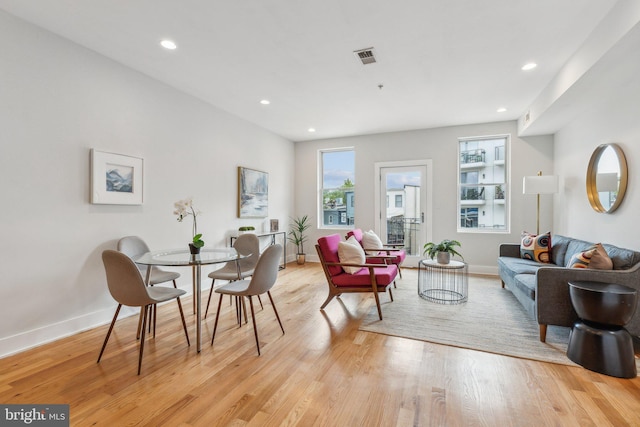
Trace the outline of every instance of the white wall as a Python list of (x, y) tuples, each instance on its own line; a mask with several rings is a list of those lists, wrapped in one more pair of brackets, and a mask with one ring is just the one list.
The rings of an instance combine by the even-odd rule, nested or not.
[[(354, 147), (356, 154), (355, 184), (356, 188), (356, 228), (374, 229), (374, 163), (378, 162), (429, 159), (433, 159), (433, 236), (428, 236), (428, 240), (437, 241), (448, 238), (454, 238), (461, 241), (463, 254), (472, 272), (497, 273), (496, 261), (499, 244), (505, 242), (518, 242), (523, 230), (535, 231), (536, 221), (536, 197), (522, 194), (522, 176), (536, 174), (541, 169), (545, 175), (553, 172), (553, 140), (551, 136), (532, 137), (523, 139), (516, 136), (517, 122), (503, 122), (371, 135), (296, 143), (296, 180), (295, 201), (297, 214), (309, 214), (317, 225), (318, 208), (317, 197), (318, 180), (316, 169), (308, 166), (317, 164), (318, 150), (330, 148)], [(457, 187), (458, 137), (510, 134), (511, 138), (511, 230), (509, 234), (457, 233)], [(309, 244), (306, 251), (310, 259), (318, 259), (313, 247), (318, 237), (336, 232), (342, 235), (346, 234), (344, 230), (314, 229), (309, 234)], [(552, 196), (542, 196), (543, 210), (541, 220), (541, 229), (547, 230), (552, 228)]]
[[(208, 246), (227, 246), (230, 233), (240, 225), (262, 226), (262, 220), (241, 220), (236, 218), (237, 188), (237, 167), (241, 165), (268, 172), (270, 180), (269, 218), (278, 218), (284, 227), (293, 210), (294, 144), (97, 54), (0, 11), (0, 174), (2, 181), (0, 218), (2, 275), (0, 281), (0, 356), (107, 322), (113, 314), (115, 304), (108, 293), (100, 254), (104, 249), (114, 248), (119, 237), (133, 234), (142, 236), (153, 249), (186, 246), (190, 238), (191, 224), (177, 222), (172, 212), (175, 201), (191, 195), (200, 211), (199, 228)], [(90, 205), (89, 200), (89, 153), (92, 148), (144, 158), (144, 204), (140, 206)], [(183, 268), (179, 286), (190, 291), (190, 270)]]
[[(561, 191), (555, 198), (555, 222), (557, 231), (562, 234), (579, 238), (589, 241), (610, 243), (623, 247), (640, 250), (640, 229), (638, 222), (640, 207), (640, 177), (638, 173), (640, 160), (640, 84), (640, 77), (637, 77), (613, 98), (604, 98), (592, 108), (556, 133), (554, 154), (556, 161), (556, 172), (561, 178)], [(590, 206), (586, 191), (586, 175), (588, 163), (592, 153), (597, 146), (606, 143), (618, 143), (625, 153), (629, 171), (627, 193), (620, 207), (611, 214), (596, 213)]]

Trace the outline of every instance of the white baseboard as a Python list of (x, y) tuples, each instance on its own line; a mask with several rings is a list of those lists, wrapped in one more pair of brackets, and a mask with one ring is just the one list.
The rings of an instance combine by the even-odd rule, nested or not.
[[(113, 317), (115, 310), (115, 305), (111, 308), (98, 311), (28, 331), (0, 339), (0, 358), (8, 356), (79, 333), (109, 323)], [(139, 314), (139, 309), (128, 307), (123, 307), (118, 318), (122, 318)], [(99, 347), (102, 343), (96, 343), (96, 351), (99, 351)]]
[[(90, 313), (77, 317), (31, 330), (7, 337), (0, 338), (0, 358), (6, 357), (27, 350), (64, 338), (110, 323), (114, 315), (117, 304), (115, 303), (109, 308)], [(118, 316), (118, 320), (134, 315), (138, 315), (140, 311), (136, 308), (123, 306)], [(96, 359), (100, 348), (102, 341), (96, 342)], [(185, 296), (192, 296), (191, 284), (189, 285)], [(208, 290), (210, 286), (202, 287), (202, 292)], [(209, 295), (206, 293), (205, 298)]]

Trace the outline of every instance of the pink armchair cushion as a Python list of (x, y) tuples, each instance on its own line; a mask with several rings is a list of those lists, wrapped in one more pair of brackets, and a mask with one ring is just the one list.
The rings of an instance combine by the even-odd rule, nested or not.
[[(371, 287), (371, 282), (368, 268), (364, 268), (356, 273), (351, 275), (346, 273), (339, 274), (332, 277), (333, 282), (336, 286), (355, 287), (353, 286)], [(374, 270), (377, 286), (385, 286), (390, 284), (393, 282), (397, 275), (398, 270), (396, 265), (390, 265), (383, 267), (376, 267)]]
[(354, 229), (348, 232), (346, 237), (348, 238), (352, 236), (354, 236), (359, 243), (362, 244), (363, 233), (361, 229)]
[[(401, 249), (394, 251), (390, 251), (388, 256), (395, 256), (395, 258), (387, 261), (395, 264), (401, 264), (405, 260), (406, 256), (406, 251)], [(361, 229), (353, 229), (347, 233), (347, 238), (353, 236), (362, 244), (363, 233)], [(367, 263), (376, 264), (385, 264), (385, 259), (377, 258), (367, 257)], [(380, 251), (377, 255), (383, 256), (387, 256), (387, 251)]]
[[(340, 263), (338, 252), (339, 242), (342, 240), (338, 234), (333, 234), (328, 236), (322, 237), (318, 239), (318, 244), (326, 263)], [(327, 266), (328, 269), (331, 276), (334, 276), (341, 273), (345, 273), (341, 266)]]

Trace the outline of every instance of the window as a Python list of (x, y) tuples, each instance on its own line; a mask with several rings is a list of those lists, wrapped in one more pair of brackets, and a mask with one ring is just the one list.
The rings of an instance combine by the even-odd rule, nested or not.
[(338, 149), (334, 150), (323, 150), (319, 152), (320, 168), (322, 178), (319, 203), (322, 221), (320, 226), (330, 226), (334, 228), (349, 227), (355, 223), (354, 213), (355, 209), (354, 203), (355, 195), (355, 152), (351, 149)]
[(402, 195), (395, 195), (395, 207), (400, 208), (403, 206), (402, 201)]
[(466, 138), (459, 139), (458, 188), (458, 231), (485, 232), (509, 232), (508, 220), (509, 216), (508, 185), (508, 151), (509, 135), (490, 137)]

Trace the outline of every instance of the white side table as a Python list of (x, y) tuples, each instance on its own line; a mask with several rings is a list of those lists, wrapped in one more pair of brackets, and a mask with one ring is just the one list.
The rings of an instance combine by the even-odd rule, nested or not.
[(459, 304), (467, 301), (468, 297), (468, 267), (466, 263), (458, 261), (452, 261), (448, 264), (441, 264), (434, 260), (428, 259), (424, 259), (419, 262), (418, 283), (418, 293), (420, 297), (432, 302), (442, 304)]

